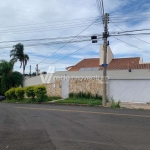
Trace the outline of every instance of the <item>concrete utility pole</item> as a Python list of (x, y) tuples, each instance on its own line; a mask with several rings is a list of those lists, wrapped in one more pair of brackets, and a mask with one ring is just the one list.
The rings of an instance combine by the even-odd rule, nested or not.
[(38, 63), (36, 66), (36, 76), (38, 76)]
[(30, 66), (30, 79), (31, 77), (31, 64)]
[(107, 91), (106, 81), (107, 73), (107, 64), (108, 66), (107, 61), (107, 46), (108, 42), (107, 41), (107, 37), (109, 36), (108, 32), (108, 28), (107, 23), (108, 25), (108, 15), (109, 14), (105, 13), (104, 18), (104, 29), (103, 38), (104, 42), (103, 47), (103, 66), (102, 64), (103, 68), (103, 92), (102, 99), (103, 97), (102, 103), (103, 101), (103, 106), (107, 105), (106, 104), (107, 94), (106, 95)]

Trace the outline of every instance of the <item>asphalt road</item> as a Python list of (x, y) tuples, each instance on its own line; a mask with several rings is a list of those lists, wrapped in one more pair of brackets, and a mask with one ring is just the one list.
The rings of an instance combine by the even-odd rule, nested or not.
[(89, 107), (67, 106), (48, 105), (40, 104), (42, 105), (32, 104), (8, 104), (0, 103), (0, 150), (150, 150), (150, 111), (138, 110), (134, 110), (114, 109), (98, 107)]

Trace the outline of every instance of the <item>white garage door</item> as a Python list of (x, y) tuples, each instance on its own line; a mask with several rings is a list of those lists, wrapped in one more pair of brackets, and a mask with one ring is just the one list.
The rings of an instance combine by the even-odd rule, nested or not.
[(119, 100), (123, 102), (141, 102), (145, 103), (150, 102), (150, 80), (109, 80), (109, 86), (108, 90), (109, 98), (110, 98), (114, 97), (112, 98), (116, 101), (120, 101)]

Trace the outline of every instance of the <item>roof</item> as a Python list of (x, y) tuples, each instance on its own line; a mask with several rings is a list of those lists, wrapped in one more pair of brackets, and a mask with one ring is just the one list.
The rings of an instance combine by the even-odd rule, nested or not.
[[(133, 69), (149, 69), (150, 67), (150, 63), (145, 64), (143, 63), (144, 64), (139, 64), (140, 58), (141, 57), (134, 57), (130, 58), (116, 58), (112, 59), (112, 60), (109, 64), (107, 68), (109, 70), (116, 70)], [(86, 58), (88, 59), (84, 59), (80, 61), (80, 62), (75, 65), (70, 67), (71, 68), (67, 67), (69, 68), (68, 71), (78, 71), (82, 68), (92, 68), (99, 67), (99, 70), (102, 70), (103, 68), (100, 64), (99, 66), (100, 59), (98, 58)]]

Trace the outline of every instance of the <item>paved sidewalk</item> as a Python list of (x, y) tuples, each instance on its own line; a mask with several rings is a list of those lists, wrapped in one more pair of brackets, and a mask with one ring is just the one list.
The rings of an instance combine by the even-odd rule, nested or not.
[(138, 103), (133, 103), (125, 102), (121, 102), (120, 106), (121, 104), (121, 107), (132, 109), (149, 109), (150, 111), (150, 104)]

